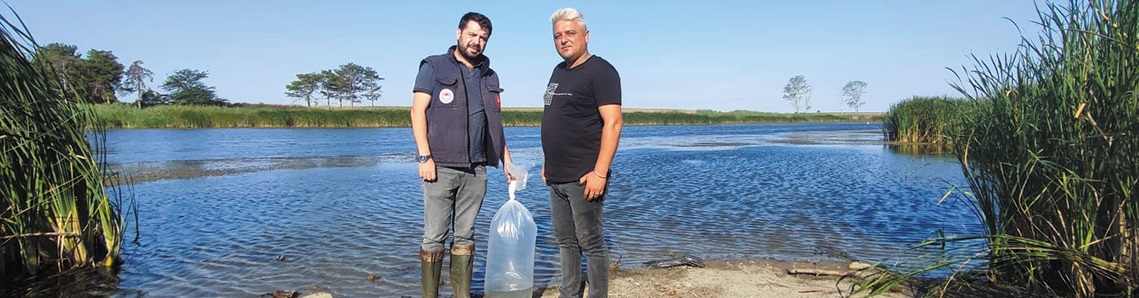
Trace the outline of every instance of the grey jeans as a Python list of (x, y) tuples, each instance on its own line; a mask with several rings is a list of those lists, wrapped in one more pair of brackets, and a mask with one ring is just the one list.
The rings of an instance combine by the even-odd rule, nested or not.
[(584, 196), (584, 185), (574, 182), (558, 184), (549, 184), (553, 234), (558, 244), (561, 270), (560, 297), (582, 297), (584, 285), (582, 281), (582, 255), (584, 254), (587, 266), (586, 281), (589, 285), (588, 297), (593, 298), (607, 297), (609, 261), (607, 245), (604, 238), (602, 224), (604, 195), (592, 201), (585, 201)]
[(433, 182), (424, 182), (422, 187), (424, 195), (424, 233), (421, 249), (430, 252), (443, 251), (446, 238), (453, 224), (454, 238), (452, 245), (473, 245), (473, 227), (478, 213), (484, 201), (487, 183), (486, 165), (467, 168), (437, 167), (437, 180)]

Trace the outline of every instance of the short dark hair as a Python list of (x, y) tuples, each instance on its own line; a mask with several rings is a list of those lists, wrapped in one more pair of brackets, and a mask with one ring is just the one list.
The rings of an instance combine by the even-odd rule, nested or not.
[(488, 17), (480, 13), (474, 12), (469, 12), (464, 14), (460, 21), (457, 28), (461, 30), (465, 28), (468, 22), (473, 21), (477, 22), (481, 27), (487, 31), (488, 37), (492, 34), (492, 24)]

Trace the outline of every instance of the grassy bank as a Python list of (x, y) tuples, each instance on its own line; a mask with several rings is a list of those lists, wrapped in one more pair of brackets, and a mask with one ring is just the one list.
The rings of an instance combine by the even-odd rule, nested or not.
[[(98, 117), (97, 124), (110, 128), (218, 128), (243, 127), (410, 127), (408, 107), (306, 108), (308, 107), (260, 105), (232, 107), (200, 106), (158, 106), (141, 109), (125, 104), (94, 105)], [(840, 113), (786, 114), (743, 111), (723, 112), (700, 110), (625, 109), (623, 114), (626, 125), (685, 125), (782, 122), (876, 122), (882, 119), (881, 113)], [(508, 126), (538, 126), (541, 121), (542, 110), (538, 108), (507, 108), (503, 110), (504, 123)]]

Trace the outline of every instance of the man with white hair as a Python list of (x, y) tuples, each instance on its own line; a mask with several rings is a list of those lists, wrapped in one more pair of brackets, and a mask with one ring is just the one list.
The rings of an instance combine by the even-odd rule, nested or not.
[(585, 280), (589, 287), (588, 298), (607, 297), (609, 263), (607, 246), (603, 234), (603, 203), (606, 196), (611, 166), (619, 141), (622, 125), (620, 76), (610, 63), (588, 51), (589, 32), (582, 14), (572, 7), (557, 10), (551, 17), (554, 44), (558, 54), (565, 60), (554, 67), (544, 98), (544, 109), (541, 127), (541, 137), (545, 160), (542, 170), (542, 176), (550, 191), (553, 234), (558, 244), (562, 276), (560, 287), (560, 297), (582, 297), (583, 291), (581, 260), (584, 254), (587, 264)]

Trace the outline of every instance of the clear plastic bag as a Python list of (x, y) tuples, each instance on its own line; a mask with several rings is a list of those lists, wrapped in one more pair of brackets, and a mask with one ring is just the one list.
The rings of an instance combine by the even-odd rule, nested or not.
[(517, 179), (509, 184), (509, 199), (495, 214), (492, 220), (490, 231), (485, 276), (485, 284), (486, 297), (532, 297), (533, 287), (533, 274), (536, 238), (536, 226), (528, 209), (515, 199), (515, 191), (524, 189), (528, 176), (528, 169), (518, 169), (507, 163), (507, 170), (513, 174)]

